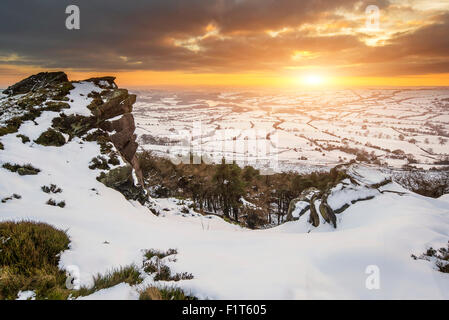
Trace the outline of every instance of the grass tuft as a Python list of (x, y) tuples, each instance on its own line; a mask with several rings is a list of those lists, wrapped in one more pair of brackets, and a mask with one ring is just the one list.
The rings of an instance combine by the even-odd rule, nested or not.
[(170, 268), (160, 260), (164, 258), (178, 253), (176, 249), (170, 249), (166, 251), (162, 251), (154, 249), (149, 249), (144, 252), (144, 258), (145, 256), (144, 265), (144, 271), (150, 274), (154, 274), (154, 281), (171, 281), (190, 280), (194, 278), (192, 274), (186, 272), (173, 274), (172, 276)]
[(187, 294), (180, 288), (172, 286), (157, 287), (155, 286), (149, 286), (141, 291), (139, 298), (141, 300), (197, 300), (197, 298), (189, 294)]
[(48, 224), (42, 223), (22, 221), (24, 222), (4, 222), (0, 223), (0, 241), (1, 245), (0, 264), (0, 299), (16, 299), (19, 291), (33, 290), (36, 294), (36, 299), (66, 299), (70, 292), (65, 287), (66, 274), (58, 268), (59, 259), (59, 254), (63, 251), (69, 248), (69, 239), (66, 232), (56, 229)]
[(48, 193), (61, 193), (62, 191), (62, 189), (58, 187), (54, 184), (50, 184), (50, 186), (42, 186), (41, 189), (43, 192)]
[(59, 208), (64, 208), (66, 204), (65, 201), (56, 202), (55, 200), (51, 199), (49, 199), (46, 203), (47, 205), (56, 206), (61, 207)]
[(147, 260), (149, 260), (153, 257), (155, 256), (159, 258), (160, 259), (162, 259), (170, 255), (173, 255), (178, 253), (176, 249), (169, 249), (166, 251), (162, 251), (154, 249), (149, 249), (145, 251), (144, 255)]
[(75, 294), (82, 296), (90, 295), (96, 291), (109, 288), (124, 282), (133, 285), (140, 284), (144, 279), (141, 277), (139, 269), (134, 265), (128, 265), (130, 266), (121, 267), (117, 269), (113, 269), (104, 275), (98, 274), (93, 278), (94, 283), (92, 287), (81, 287), (80, 290)]
[(40, 171), (41, 170), (34, 167), (30, 164), (21, 165), (8, 163), (4, 163), (2, 167), (12, 172), (16, 172), (20, 175), (37, 175)]
[(18, 134), (17, 136), (16, 134), (16, 137), (21, 139), (22, 143), (24, 144), (28, 142), (30, 142), (30, 140), (28, 136), (22, 134)]

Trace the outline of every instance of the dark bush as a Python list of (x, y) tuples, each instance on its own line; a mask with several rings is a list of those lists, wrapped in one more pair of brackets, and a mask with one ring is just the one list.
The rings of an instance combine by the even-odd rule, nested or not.
[(16, 172), (20, 175), (37, 175), (40, 171), (40, 169), (34, 168), (31, 164), (21, 165), (13, 164), (15, 165), (8, 163), (4, 163), (2, 167), (12, 172)]
[(63, 146), (66, 142), (64, 136), (59, 132), (51, 128), (49, 128), (49, 129), (41, 134), (37, 140), (35, 140), (35, 143), (46, 146), (56, 146), (58, 147)]

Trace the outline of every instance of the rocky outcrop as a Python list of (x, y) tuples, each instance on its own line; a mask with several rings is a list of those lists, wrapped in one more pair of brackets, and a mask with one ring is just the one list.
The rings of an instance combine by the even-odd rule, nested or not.
[[(286, 221), (290, 221), (294, 220), (293, 213), (294, 212), (296, 208), (298, 203), (303, 202), (307, 202), (309, 203), (311, 198), (314, 194), (319, 192), (319, 190), (313, 186), (302, 191), (300, 195), (289, 203), (289, 206), (287, 214)], [(306, 205), (299, 213), (299, 217), (300, 217), (306, 212), (310, 209), (310, 205)]]
[(67, 75), (63, 72), (43, 72), (31, 76), (7, 88), (3, 93), (9, 95), (24, 94), (30, 92), (34, 92), (40, 89), (52, 86), (58, 83), (68, 82)]
[[(95, 106), (91, 111), (95, 118), (97, 119), (98, 127), (108, 132), (112, 133), (109, 138), (123, 158), (134, 168), (139, 182), (142, 186), (144, 185), (143, 176), (136, 155), (138, 144), (136, 141), (137, 136), (134, 133), (136, 128), (132, 111), (132, 107), (136, 100), (136, 95), (130, 94), (124, 89), (111, 89), (102, 93), (101, 97), (104, 102)], [(93, 83), (109, 81), (113, 77), (106, 77), (104, 78), (94, 78)], [(107, 121), (110, 119), (118, 117), (122, 116), (118, 119)], [(116, 87), (115, 83), (110, 87)]]
[(315, 193), (310, 201), (310, 212), (309, 223), (313, 225), (314, 227), (318, 227), (320, 223), (320, 220), (315, 206), (315, 202), (318, 196), (317, 195)]
[(337, 227), (335, 214), (332, 208), (328, 205), (327, 201), (328, 195), (329, 197), (329, 192), (327, 192), (322, 196), (321, 201), (319, 208), (319, 210), (323, 218), (327, 223), (332, 223), (335, 229)]
[[(52, 127), (58, 131), (67, 134), (69, 138), (78, 137), (88, 141), (96, 141), (101, 145), (102, 154), (111, 153), (108, 143), (112, 143), (120, 154), (124, 161), (129, 164), (135, 174), (140, 185), (144, 186), (143, 178), (136, 155), (138, 145), (136, 141), (134, 118), (132, 114), (132, 107), (136, 100), (136, 95), (131, 94), (125, 89), (119, 89), (115, 83), (115, 77), (100, 77), (79, 81), (69, 81), (65, 72), (44, 72), (31, 76), (9, 87), (3, 92), (10, 96), (18, 94), (24, 94), (11, 108), (27, 109), (27, 113), (20, 117), (10, 120), (11, 124), (3, 129), (7, 133), (16, 132), (23, 121), (34, 120), (45, 110), (62, 112), (52, 120)], [(68, 95), (74, 88), (74, 84), (91, 82), (101, 89), (101, 93), (94, 91), (90, 92), (86, 98), (92, 98), (92, 102), (86, 107), (91, 111), (91, 116), (74, 114), (64, 115), (64, 109), (70, 108)], [(42, 104), (47, 100), (68, 101), (57, 105), (53, 102), (43, 107)], [(96, 129), (104, 130), (94, 135), (88, 133)], [(131, 171), (129, 178), (134, 181)]]
[(98, 77), (90, 78), (83, 81), (92, 82), (101, 88), (106, 89), (113, 89), (117, 88), (117, 84), (116, 86), (115, 81), (116, 77), (110, 76), (106, 76), (102, 77)]

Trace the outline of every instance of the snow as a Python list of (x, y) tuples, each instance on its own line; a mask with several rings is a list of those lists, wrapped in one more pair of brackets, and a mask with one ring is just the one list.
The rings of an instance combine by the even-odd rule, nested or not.
[(78, 298), (77, 300), (134, 300), (138, 299), (139, 295), (136, 289), (132, 287), (126, 283), (121, 283), (117, 285), (107, 289), (103, 289), (96, 292), (88, 296)]
[(35, 297), (36, 295), (34, 291), (19, 291), (18, 296), (16, 300), (35, 300)]
[[(0, 198), (16, 193), (23, 197), (0, 204), (0, 221), (15, 220), (43, 221), (68, 232), (71, 240), (70, 248), (61, 254), (60, 268), (64, 269), (74, 265), (79, 268), (81, 285), (91, 285), (93, 275), (131, 264), (142, 265), (143, 250), (151, 248), (165, 250), (175, 247), (178, 251), (176, 263), (169, 264), (173, 272), (191, 272), (195, 279), (181, 281), (176, 284), (202, 299), (419, 299), (449, 299), (449, 276), (435, 271), (431, 263), (413, 260), (410, 254), (420, 254), (431, 246), (447, 242), (449, 238), (449, 198), (431, 199), (408, 192), (404, 195), (376, 192), (375, 199), (355, 203), (337, 217), (337, 230), (320, 218), (320, 224), (316, 229), (308, 223), (310, 210), (297, 220), (266, 230), (250, 230), (228, 223), (216, 216), (203, 216), (190, 210), (186, 215), (180, 211), (189, 203), (174, 199), (152, 199), (161, 216), (155, 216), (145, 207), (136, 202), (128, 201), (118, 192), (105, 186), (95, 179), (100, 172), (88, 169), (89, 161), (99, 153), (99, 146), (93, 142), (81, 142), (76, 138), (62, 147), (45, 147), (32, 143), (22, 144), (15, 133), (1, 137), (6, 150), (0, 152), (0, 163), (29, 163), (42, 170), (37, 176), (20, 176), (0, 167)], [(98, 291), (85, 299), (138, 299), (137, 287), (122, 283), (108, 289)], [(92, 84), (80, 83), (70, 92), (72, 112), (86, 114), (89, 90), (98, 90)], [(45, 112), (36, 120), (38, 126), (29, 121), (20, 128), (20, 133), (25, 133), (34, 139), (49, 127), (51, 119), (56, 113)], [(374, 168), (355, 168), (358, 180), (364, 183), (378, 183), (387, 176)], [(64, 190), (56, 196), (67, 203), (65, 209), (44, 204), (50, 196), (39, 189), (52, 183)], [(370, 290), (366, 287), (367, 267), (373, 265), (378, 266), (380, 271), (380, 290)], [(364, 194), (362, 189), (348, 189), (348, 194), (337, 199), (329, 198), (329, 203), (336, 206)], [(178, 99), (165, 99), (163, 103), (174, 104)], [(21, 293), (20, 298), (30, 297), (30, 293)]]
[(375, 189), (362, 188), (352, 187), (348, 187), (350, 188), (345, 188), (336, 192), (334, 192), (338, 190), (333, 190), (333, 192), (329, 195), (328, 200), (328, 205), (335, 210), (342, 208), (346, 204), (350, 205), (352, 201), (355, 201), (365, 199), (369, 197), (374, 197), (380, 193)]
[(81, 82), (77, 83), (73, 83), (74, 89), (72, 89), (67, 97), (69, 98), (70, 110), (65, 110), (64, 113), (68, 115), (72, 114), (76, 114), (84, 116), (90, 116), (91, 112), (86, 106), (92, 102), (93, 98), (86, 97), (89, 93), (94, 92), (100, 93), (103, 90), (92, 82)]
[[(138, 136), (148, 133), (157, 138), (175, 138), (172, 131), (191, 130), (193, 121), (201, 121), (203, 125), (203, 136), (215, 131), (226, 129), (263, 131), (279, 138), (274, 152), (279, 156), (279, 169), (284, 171), (293, 170), (304, 172), (309, 172), (319, 166), (330, 168), (338, 164), (349, 162), (357, 156), (349, 148), (375, 154), (378, 159), (393, 168), (399, 169), (408, 162), (406, 158), (396, 159), (393, 150), (400, 150), (407, 154), (411, 154), (420, 166), (431, 165), (448, 155), (448, 143), (439, 144), (440, 133), (431, 126), (441, 126), (447, 133), (447, 100), (449, 93), (447, 88), (433, 90), (371, 89), (356, 90), (346, 90), (278, 92), (274, 90), (253, 92), (209, 92), (202, 97), (199, 92), (143, 90), (138, 91), (138, 100), (134, 108)], [(217, 134), (211, 133), (212, 139), (194, 140), (202, 145), (205, 150), (209, 151), (224, 140)], [(141, 147), (163, 155), (167, 148), (152, 144), (147, 144), (140, 140)], [(238, 152), (226, 151), (226, 156), (243, 158)], [(328, 144), (342, 149), (326, 150)], [(215, 155), (221, 159), (223, 153)], [(432, 149), (431, 155), (427, 150)], [(414, 139), (416, 143), (409, 142)]]
[(442, 195), (439, 199), (439, 200), (444, 201), (449, 203), (449, 194), (444, 194), (446, 195)]
[(295, 208), (292, 212), (292, 216), (295, 218), (299, 218), (299, 215), (303, 209), (304, 210), (308, 205), (309, 207), (309, 203), (305, 201), (300, 201), (296, 202)]

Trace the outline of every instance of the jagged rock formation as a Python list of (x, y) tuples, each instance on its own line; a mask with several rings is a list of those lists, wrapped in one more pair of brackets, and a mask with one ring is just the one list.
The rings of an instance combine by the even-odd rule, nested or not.
[[(96, 141), (101, 147), (101, 155), (92, 168), (100, 167), (104, 169), (109, 168), (109, 164), (114, 164), (118, 163), (117, 152), (128, 165), (126, 170), (121, 170), (127, 174), (121, 186), (120, 181), (110, 182), (118, 175), (112, 174), (107, 180), (104, 176), (109, 174), (103, 171), (103, 180), (107, 181), (109, 186), (115, 188), (131, 198), (142, 200), (144, 181), (136, 155), (138, 145), (136, 141), (134, 118), (132, 114), (132, 107), (136, 100), (136, 96), (128, 93), (127, 89), (119, 89), (115, 83), (115, 77), (102, 77), (92, 78), (82, 81), (69, 81), (65, 72), (44, 72), (31, 76), (9, 87), (4, 92), (8, 97), (2, 107), (1, 113), (12, 115), (0, 122), (0, 136), (17, 132), (23, 122), (36, 119), (45, 111), (61, 112), (52, 121), (52, 128), (48, 129), (62, 137), (61, 133), (69, 136), (69, 141), (75, 137), (88, 141)], [(70, 92), (78, 85), (89, 86), (89, 82), (93, 90), (85, 96), (81, 92), (78, 97), (70, 97)], [(131, 190), (134, 185), (134, 173), (141, 188), (138, 190)], [(56, 144), (49, 140), (47, 145), (62, 146), (64, 142)], [(77, 102), (73, 102), (74, 98), (80, 98), (83, 103)], [(110, 160), (106, 161), (103, 156), (109, 156)], [(116, 151), (112, 150), (110, 143), (115, 147)], [(81, 112), (77, 112), (76, 108), (82, 108)], [(123, 174), (119, 175), (123, 179)], [(70, 109), (74, 107), (75, 111)]]
[(316, 209), (315, 202), (317, 199), (318, 195), (316, 194), (314, 194), (311, 199), (310, 202), (310, 210), (309, 223), (315, 227), (318, 227), (320, 223), (320, 220)]
[(48, 86), (53, 86), (58, 83), (68, 82), (67, 75), (63, 72), (43, 72), (31, 76), (7, 88), (3, 93), (9, 95), (23, 94), (36, 91), (40, 89), (50, 87)]
[(290, 203), (286, 221), (292, 221), (297, 220), (308, 213), (308, 221), (312, 227), (317, 227), (322, 223), (328, 223), (337, 229), (337, 214), (341, 214), (352, 205), (360, 201), (364, 201), (372, 199), (376, 196), (386, 192), (393, 192), (401, 195), (401, 192), (390, 190), (380, 190), (392, 182), (391, 178), (381, 175), (374, 177), (374, 181), (364, 177), (371, 175), (364, 171), (370, 171), (367, 167), (352, 164), (350, 165), (341, 165), (336, 168), (340, 173), (341, 179), (337, 179), (334, 183), (330, 183), (327, 187), (321, 190), (312, 187), (302, 191), (299, 197), (294, 199)]
[(332, 223), (335, 229), (337, 227), (335, 214), (332, 208), (328, 205), (327, 201), (328, 195), (329, 197), (330, 190), (329, 190), (322, 196), (320, 205), (319, 210), (322, 216), (327, 223)]
[[(98, 127), (108, 132), (114, 132), (110, 137), (111, 141), (118, 150), (122, 156), (134, 169), (140, 184), (144, 185), (142, 173), (140, 169), (138, 161), (135, 155), (138, 147), (136, 140), (137, 137), (134, 132), (136, 128), (132, 111), (132, 107), (136, 100), (136, 95), (129, 94), (126, 89), (118, 89), (114, 81), (116, 77), (103, 77), (99, 78), (93, 78), (86, 80), (94, 83), (106, 90), (100, 94), (101, 98), (104, 102), (97, 102), (95, 106), (90, 109), (96, 120)], [(121, 117), (112, 121), (106, 121), (121, 115)]]
[(291, 221), (295, 219), (295, 217), (293, 217), (293, 213), (296, 209), (298, 207), (299, 203), (304, 203), (304, 207), (303, 205), (298, 215), (298, 219), (300, 217), (306, 212), (310, 209), (310, 201), (312, 197), (315, 193), (319, 193), (318, 189), (314, 187), (311, 187), (306, 189), (302, 191), (299, 197), (294, 199), (290, 202), (287, 214), (286, 221)]

